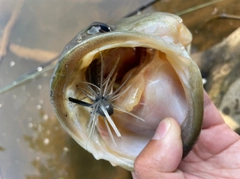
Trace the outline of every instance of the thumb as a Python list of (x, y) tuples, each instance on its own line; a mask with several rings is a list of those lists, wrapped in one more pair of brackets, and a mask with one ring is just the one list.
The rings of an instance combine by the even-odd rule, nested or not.
[(169, 173), (174, 172), (177, 168), (182, 158), (182, 149), (181, 132), (180, 127), (176, 120), (170, 118), (166, 118), (160, 123), (153, 137), (135, 160), (134, 165), (135, 174), (132, 175), (138, 179), (157, 178), (165, 173)]

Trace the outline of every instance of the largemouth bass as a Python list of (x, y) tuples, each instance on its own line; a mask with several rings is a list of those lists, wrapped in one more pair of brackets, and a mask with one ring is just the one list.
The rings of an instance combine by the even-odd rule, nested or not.
[(132, 171), (134, 160), (152, 137), (160, 121), (168, 116), (177, 120), (181, 128), (184, 154), (184, 158), (192, 148), (198, 137), (201, 129), (203, 114), (203, 90), (201, 74), (196, 64), (190, 57), (186, 49), (191, 44), (192, 36), (188, 29), (184, 26), (180, 17), (166, 13), (154, 13), (152, 14), (135, 16), (123, 19), (112, 24), (94, 23), (80, 32), (76, 36), (64, 49), (57, 64), (51, 82), (51, 101), (57, 117), (64, 128), (80, 145), (93, 154), (96, 159), (103, 159)]

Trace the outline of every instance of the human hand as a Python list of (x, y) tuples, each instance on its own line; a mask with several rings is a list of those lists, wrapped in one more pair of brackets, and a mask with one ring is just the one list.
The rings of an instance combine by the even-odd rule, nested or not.
[(180, 135), (181, 132), (178, 123), (173, 119), (169, 118), (162, 121), (159, 126), (153, 138), (135, 160), (134, 167), (135, 172), (132, 174), (134, 179), (158, 179), (162, 178), (173, 179), (213, 179), (230, 178), (228, 179), (240, 178), (240, 137), (225, 124), (220, 114), (213, 103), (210, 100), (206, 92), (204, 95), (204, 116), (202, 130), (198, 140), (192, 151), (182, 161), (182, 143)]

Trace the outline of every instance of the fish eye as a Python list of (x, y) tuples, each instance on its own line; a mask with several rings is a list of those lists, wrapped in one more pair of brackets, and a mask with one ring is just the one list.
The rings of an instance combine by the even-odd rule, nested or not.
[(100, 33), (104, 33), (112, 31), (112, 28), (106, 24), (101, 22), (95, 22), (91, 24), (87, 30), (87, 34), (92, 35)]

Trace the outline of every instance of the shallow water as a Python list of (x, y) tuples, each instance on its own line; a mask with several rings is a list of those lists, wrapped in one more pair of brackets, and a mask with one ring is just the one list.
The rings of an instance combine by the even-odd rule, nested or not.
[[(109, 163), (102, 160), (98, 161), (93, 158), (93, 156), (84, 150), (64, 131), (55, 117), (49, 99), (49, 84), (51, 76), (51, 71), (49, 73), (7, 93), (0, 96), (0, 179), (39, 179), (43, 178), (70, 179), (88, 178), (123, 179), (131, 178), (130, 173), (118, 167), (112, 167)], [(10, 43), (18, 44), (30, 48), (34, 48), (60, 53), (64, 46), (83, 28), (95, 21), (110, 22), (120, 18), (132, 11), (136, 9), (139, 5), (148, 2), (145, 0), (120, 1), (102, 0), (60, 0), (25, 0), (20, 14), (10, 36)], [(228, 0), (224, 2), (197, 11), (192, 14), (187, 14), (182, 16), (187, 25), (193, 33), (194, 37), (193, 51), (203, 50), (220, 41), (238, 27), (240, 23), (233, 20), (217, 20), (206, 25), (199, 32), (198, 25), (216, 11), (237, 14), (240, 7), (239, 0)], [(7, 85), (21, 75), (37, 67), (41, 62), (17, 56), (9, 51), (0, 66), (0, 87)], [(147, 12), (160, 10), (175, 13), (206, 1), (200, 0), (191, 1), (177, 0), (165, 0), (148, 9)], [(16, 0), (0, 0), (0, 36), (10, 16), (16, 2)]]

